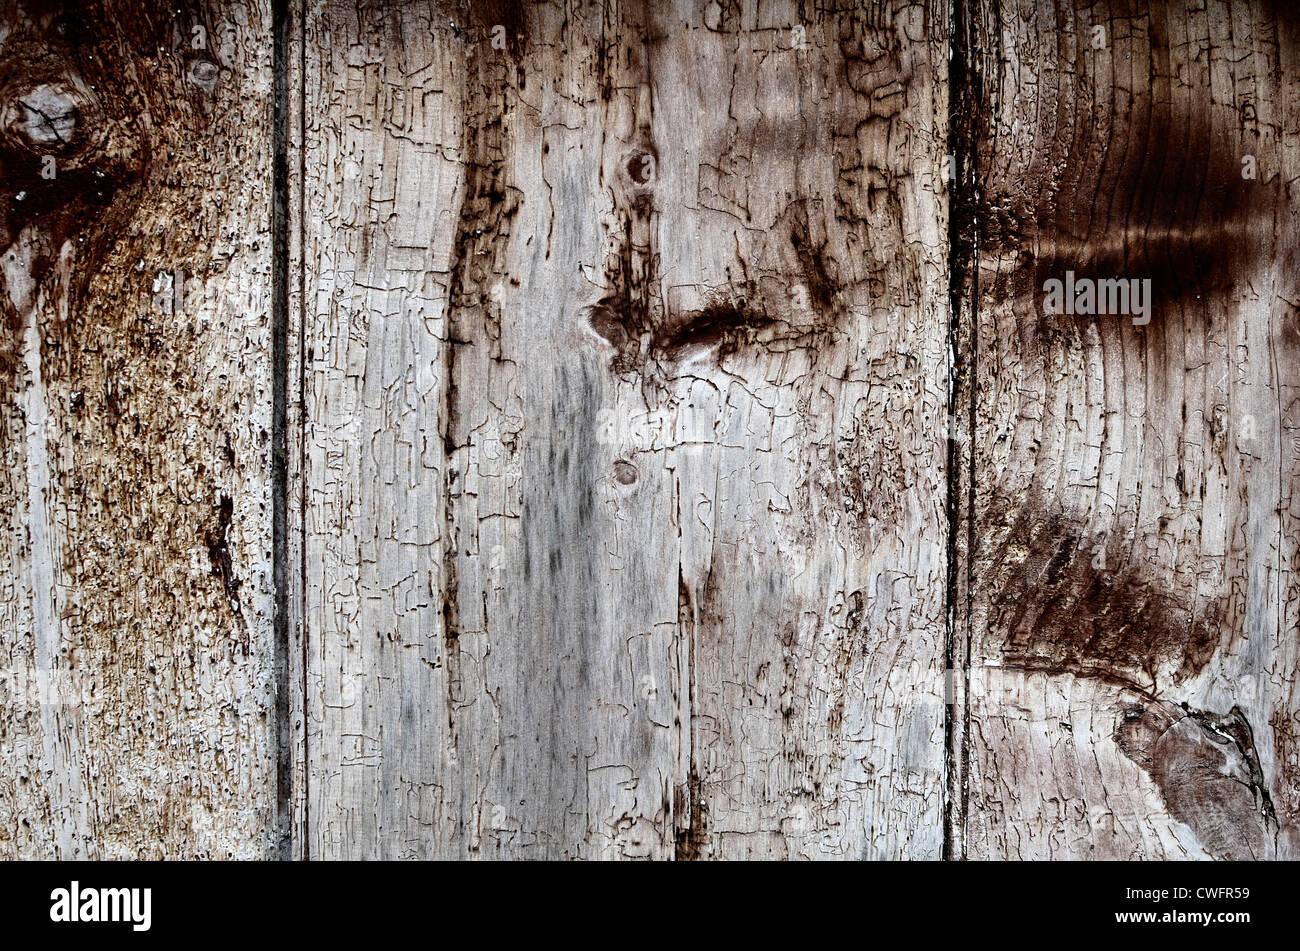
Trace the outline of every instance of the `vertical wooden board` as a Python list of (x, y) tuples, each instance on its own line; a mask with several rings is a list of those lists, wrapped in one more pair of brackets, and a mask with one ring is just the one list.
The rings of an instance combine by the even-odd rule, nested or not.
[[(963, 831), (969, 857), (1062, 858), (1294, 857), (1297, 789), (1295, 440), (1296, 307), (1297, 26), (1281, 4), (1255, 2), (1049, 3), (1024, 1), (966, 6), (977, 42), (974, 81), (982, 109), (970, 117), (977, 148), (978, 314), (965, 352), (973, 359), (973, 541), (969, 572), (971, 649), (963, 749), (969, 788)], [(1147, 310), (1108, 296), (1106, 313), (1049, 315), (1047, 293), (1070, 271), (1076, 280), (1151, 280)]]
[[(625, 111), (637, 121), (606, 167), (622, 165), (639, 150), (655, 154), (658, 180), (648, 214), (639, 207), (636, 188), (617, 205), (635, 270), (639, 228), (650, 237), (645, 273), (605, 275), (626, 340), (613, 360), (621, 385), (635, 387), (614, 408), (626, 418), (639, 390), (664, 417), (677, 516), (682, 641), (688, 647), (689, 770), (678, 796), (678, 855), (693, 858), (936, 858), (942, 847), (946, 534), (943, 420), (947, 411), (946, 227), (941, 177), (946, 148), (943, 15), (926, 4), (832, 5), (801, 20), (800, 5), (678, 6), (621, 35), (650, 41), (626, 46)], [(630, 440), (610, 449), (640, 459), (641, 446)]]
[[(549, 263), (546, 195), (553, 187), (581, 218), (599, 174), (599, 126), (580, 86), (566, 98), (536, 83), (548, 113), (572, 112), (575, 145), (558, 144), (554, 186), (544, 179), (543, 123), (526, 101), (523, 23), (513, 22), (500, 50), (490, 45), (491, 22), (456, 20), (419, 4), (377, 9), (360, 18), (340, 3), (307, 12), (307, 90), (319, 90), (305, 110), (306, 383), (304, 408), (305, 626), (308, 697), (305, 839), (313, 856), (387, 856), (672, 854), (673, 710), (668, 706), (670, 646), (676, 619), (676, 574), (653, 595), (658, 578), (617, 564), (644, 534), (639, 524), (657, 503), (617, 511), (613, 480), (594, 477), (596, 424), (588, 412), (595, 362), (572, 364), (581, 340), (572, 299), (582, 291), (578, 252), (597, 260), (597, 211), (583, 230), (555, 235), (557, 263)], [(625, 604), (609, 597), (600, 582), (610, 571), (635, 577)], [(590, 33), (574, 32), (574, 62), (593, 61), (599, 14)], [(506, 260), (511, 241), (521, 244), (518, 264)], [(555, 53), (549, 42), (534, 54), (540, 64)], [(655, 699), (658, 724), (644, 706)]]
[(276, 794), (271, 547), (271, 49), (266, 8), (237, 2), (6, 3), (0, 9), (0, 232), (5, 333), (0, 344), (1, 536), (0, 697), (0, 856), (53, 858), (262, 857), (272, 853)]
[(460, 158), (464, 56), (449, 21), (430, 4), (389, 5), (357, 10), (349, 3), (318, 3), (304, 9), (301, 209), (303, 390), (301, 475), (303, 680), (306, 690), (305, 757), (301, 765), (300, 855), (325, 858), (420, 857), (450, 854), (460, 827), (461, 788), (450, 788), (455, 751), (450, 732), (455, 701), (444, 666), (442, 583), (446, 464), (440, 421), (445, 395), (446, 305), (457, 198), (464, 184)]
[(942, 420), (947, 402), (945, 207), (940, 180), (946, 141), (941, 19), (920, 4), (885, 13), (827, 10), (801, 23), (796, 6), (535, 5), (450, 11), (416, 3), (364, 9), (326, 2), (306, 7), (304, 36), (302, 513), (305, 523), (301, 624), (305, 655), (304, 852), (320, 857), (481, 855), (523, 857), (938, 856), (942, 838), (945, 519)]

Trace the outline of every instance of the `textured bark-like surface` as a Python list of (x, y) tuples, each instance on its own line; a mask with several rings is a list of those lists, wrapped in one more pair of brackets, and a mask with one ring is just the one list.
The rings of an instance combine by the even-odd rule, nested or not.
[(423, 856), (614, 857), (938, 857), (943, 832), (947, 376), (944, 23), (926, 4), (821, 9), (801, 21), (799, 4), (474, 5), (469, 13), (418, 3), (356, 6), (332, 1), (307, 5), (302, 21), (301, 323), (303, 432), (293, 492), (303, 523), (299, 637), (305, 700), (298, 775), (298, 854), (316, 857)]
[(0, 519), (0, 674), (0, 857), (261, 857), (270, 851), (275, 794), (269, 507), (270, 365), (269, 347), (271, 54), (267, 10), (257, 5), (106, 2), (0, 4), (0, 315)]
[[(0, 5), (0, 759), (0, 857), (295, 856), (305, 858), (1297, 857), (1300, 781), (1297, 614), (1300, 298), (1300, 19), (1272, 0), (1002, 0), (947, 2), (358, 2), (112, 1)], [(1046, 315), (1046, 281), (1061, 280), (1079, 313)], [(279, 437), (287, 437), (287, 501), (276, 492)], [(945, 152), (957, 179), (949, 234)]]
[[(962, 398), (973, 427), (972, 539), (960, 623), (970, 643), (969, 714), (958, 730), (970, 796), (958, 805), (957, 830), (970, 857), (1294, 857), (1300, 768), (1297, 758), (1297, 511), (1292, 489), (1297, 464), (1296, 193), (1300, 162), (1297, 20), (1281, 4), (1233, 2), (1072, 5), (1022, 0), (965, 7), (974, 37), (974, 111), (979, 316), (962, 329), (973, 376)], [(1045, 280), (1067, 278), (1150, 280), (1150, 312), (1095, 315), (1045, 316)]]

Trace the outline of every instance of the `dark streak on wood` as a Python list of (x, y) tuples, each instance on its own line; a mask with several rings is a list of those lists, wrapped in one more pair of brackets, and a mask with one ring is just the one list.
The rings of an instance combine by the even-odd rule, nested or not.
[(241, 646), (244, 656), (248, 656), (250, 648), (248, 626), (240, 608), (239, 591), (242, 583), (235, 573), (229, 546), (229, 535), (233, 518), (233, 501), (229, 495), (222, 493), (216, 508), (214, 524), (209, 528), (206, 543), (212, 574), (220, 579), (232, 617), (241, 633)]
[[(1150, 690), (1165, 672), (1181, 682), (1202, 671), (1219, 642), (1224, 608), (1215, 601), (1201, 614), (1143, 578), (1143, 563), (1120, 563), (1123, 552), (1100, 550), (1111, 566), (1110, 570), (1093, 568), (1098, 549), (1078, 536), (1059, 514), (1040, 523), (1023, 514), (1006, 537), (1003, 550), (1025, 548), (1029, 555), (1015, 567), (993, 600), (992, 618), (1010, 635), (1003, 649), (1009, 662), (1044, 670), (1066, 671), (1113, 677), (1118, 683), (1143, 682)], [(1003, 553), (998, 560), (1007, 565), (1009, 558)]]
[[(439, 592), (442, 599), (444, 663), (447, 669), (449, 703), (458, 701), (462, 687), (460, 632), (460, 590), (457, 567), (462, 529), (457, 514), (462, 489), (459, 459), (470, 438), (463, 419), (461, 400), (478, 400), (474, 360), (501, 359), (499, 304), (492, 301), (492, 283), (504, 279), (498, 264), (510, 238), (509, 224), (523, 197), (507, 180), (511, 139), (505, 127), (507, 115), (514, 109), (524, 46), (525, 19), (519, 4), (507, 2), (472, 7), (477, 29), (469, 35), (466, 52), (468, 81), (465, 86), (465, 179), (453, 245), (448, 300), (448, 337), (443, 368), (443, 404), (440, 425), (444, 452), (444, 518)], [(507, 43), (513, 62), (508, 66), (489, 48), (493, 26), (506, 26)], [(456, 718), (449, 709), (448, 722), (454, 738)], [(466, 361), (466, 348), (474, 352)]]

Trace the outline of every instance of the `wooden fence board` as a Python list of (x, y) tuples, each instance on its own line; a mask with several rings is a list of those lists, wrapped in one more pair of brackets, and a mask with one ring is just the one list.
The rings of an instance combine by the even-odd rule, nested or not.
[(3, 206), (0, 212), (4, 326), (0, 379), (1, 472), (0, 716), (0, 856), (61, 858), (260, 857), (273, 854), (276, 801), (275, 691), (271, 559), (271, 53), (267, 10), (254, 4), (7, 3), (0, 10)]
[(869, 13), (830, 9), (801, 24), (796, 5), (528, 7), (517, 20), (478, 4), (469, 18), (417, 4), (367, 7), (324, 2), (306, 12), (304, 422), (307, 833), (312, 856), (939, 856), (942, 840), (945, 530), (942, 489), (947, 403), (946, 239), (941, 177), (946, 144), (941, 21), (922, 4)]
[[(973, 365), (973, 544), (969, 562), (969, 718), (963, 738), (970, 798), (963, 806), (965, 853), (972, 857), (1067, 858), (1266, 858), (1295, 855), (1296, 755), (1295, 428), (1295, 317), (1296, 25), (1279, 4), (1230, 2), (1074, 5), (1024, 2), (972, 5), (970, 21), (977, 37), (979, 229), (978, 316), (966, 341)], [(1077, 279), (1150, 279), (1149, 312), (1111, 314), (1044, 316), (1046, 283), (1069, 272)]]

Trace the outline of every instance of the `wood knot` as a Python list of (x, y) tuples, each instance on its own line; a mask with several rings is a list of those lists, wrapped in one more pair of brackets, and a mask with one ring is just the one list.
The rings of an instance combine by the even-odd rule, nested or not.
[(626, 158), (625, 168), (629, 177), (636, 185), (645, 186), (653, 185), (656, 175), (657, 156), (653, 150), (636, 149)]
[(220, 73), (220, 67), (212, 60), (201, 58), (197, 58), (190, 62), (187, 72), (190, 83), (209, 95), (213, 95)]
[(617, 482), (626, 486), (630, 486), (636, 482), (639, 474), (637, 468), (631, 463), (625, 460), (617, 460), (614, 464), (614, 476)]
[(27, 85), (4, 98), (0, 122), (10, 147), (41, 155), (64, 155), (78, 151), (86, 144), (90, 126), (98, 111), (91, 97), (74, 83), (64, 79)]

